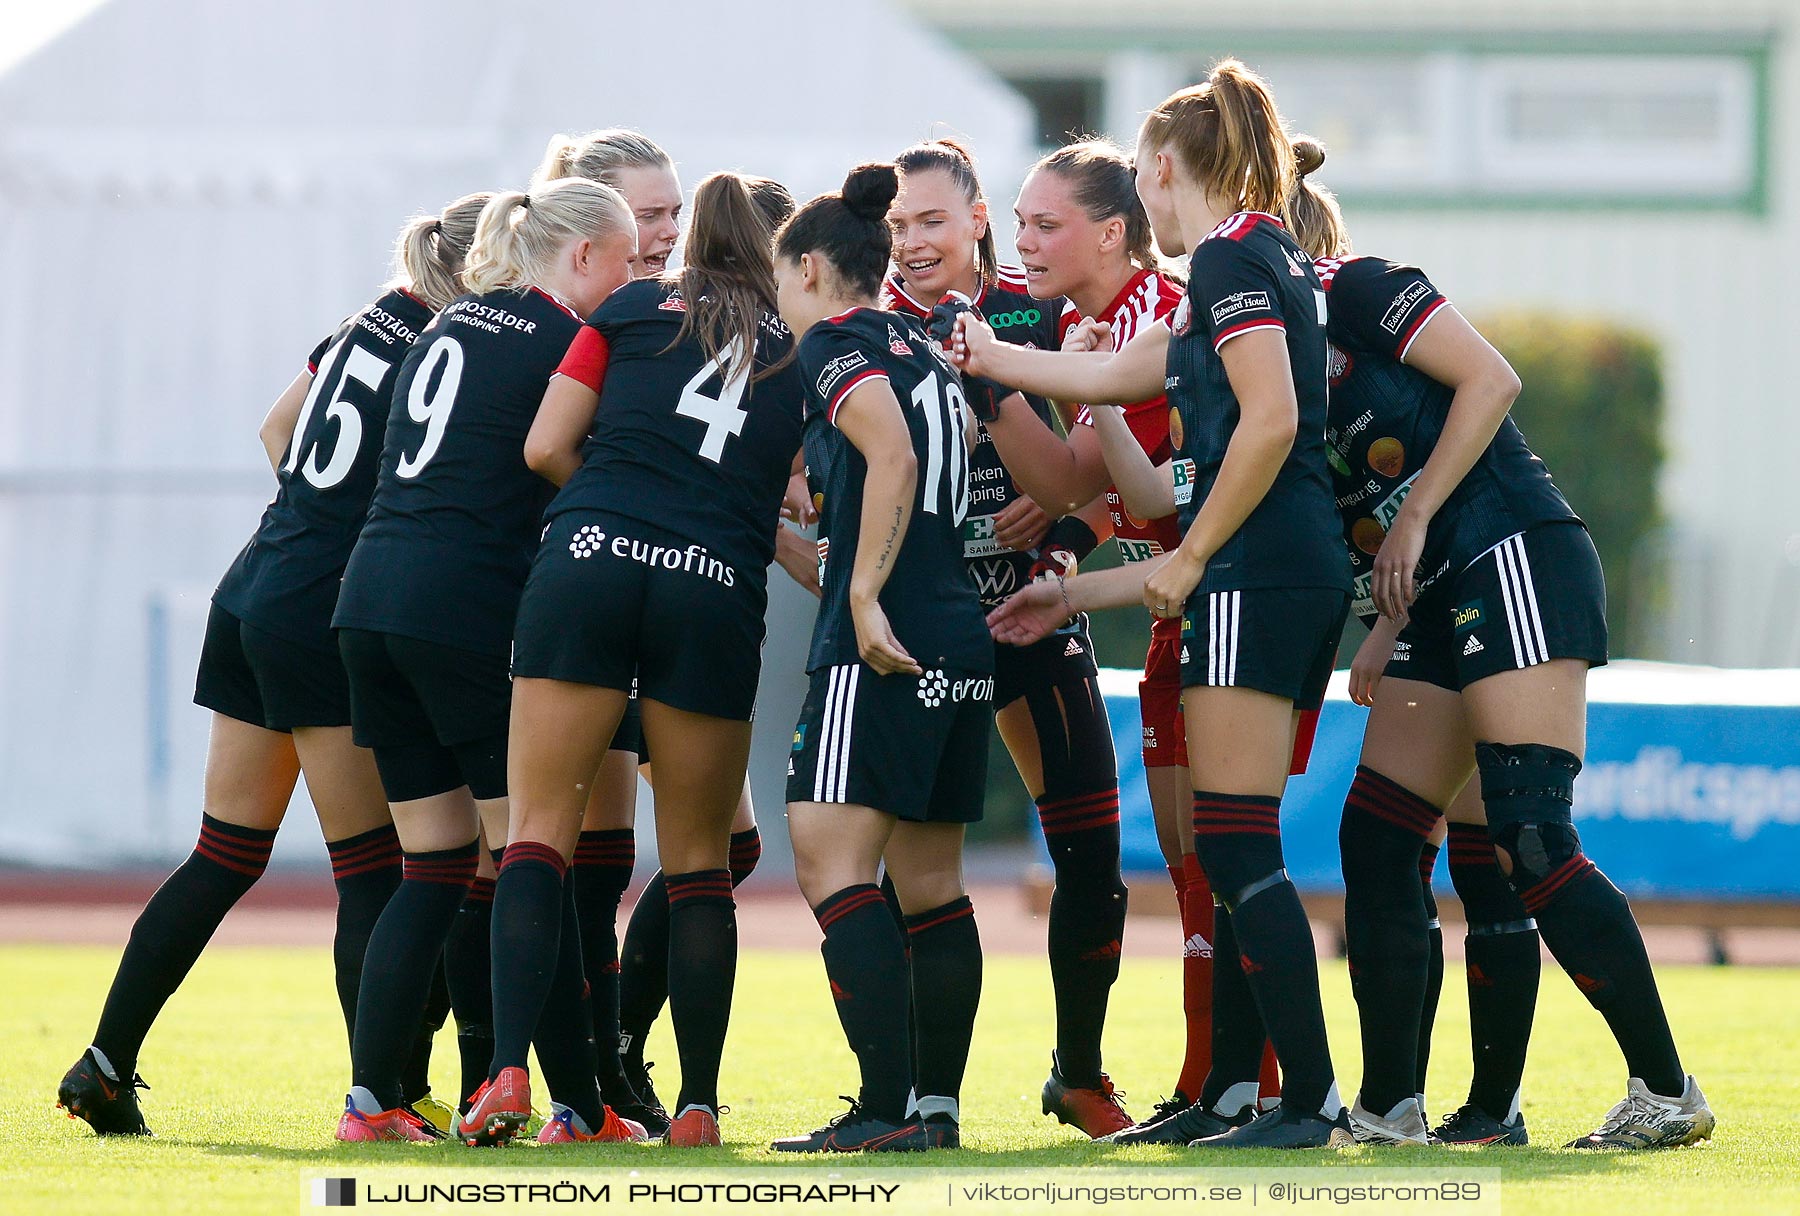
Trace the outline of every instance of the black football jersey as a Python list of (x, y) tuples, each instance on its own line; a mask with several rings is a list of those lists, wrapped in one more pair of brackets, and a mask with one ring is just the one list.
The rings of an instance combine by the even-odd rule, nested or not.
[(393, 289), (349, 319), (315, 349), (307, 364), (314, 377), (277, 475), (278, 487), (255, 533), (220, 582), (213, 599), (228, 612), (262, 630), (311, 649), (336, 652), (330, 625), (344, 569), (368, 512), (393, 390), (405, 357), (432, 316), (432, 308), (403, 289)]
[(517, 606), (553, 488), (525, 465), (524, 443), (547, 385), (582, 322), (576, 313), (535, 287), (461, 296), (440, 312), (415, 343), (395, 387), (378, 479), (367, 522), (347, 568), (333, 624), (407, 636), (483, 653), (509, 654)]
[[(1454, 392), (1403, 361), (1425, 323), (1449, 303), (1420, 270), (1373, 257), (1319, 260), (1315, 265), (1329, 302), (1330, 396), (1327, 441), (1343, 535), (1355, 577), (1354, 610), (1365, 615), (1375, 612), (1369, 588), (1374, 556), (1443, 430)], [(1416, 577), (1422, 588), (1460, 570), (1501, 540), (1534, 524), (1577, 517), (1509, 416), (1478, 460), (1432, 519)]]
[[(629, 284), (610, 297), (587, 322), (599, 341), (589, 363), (601, 373), (595, 380), (601, 394), (594, 431), (583, 449), (583, 464), (551, 504), (549, 515), (576, 508), (596, 509), (647, 522), (704, 547), (754, 585), (765, 585), (785, 487), (801, 442), (806, 388), (794, 361), (757, 381), (741, 356), (709, 359), (693, 336), (671, 348), (687, 310), (674, 283), (647, 279)], [(760, 318), (754, 356), (756, 372), (781, 362), (793, 348), (791, 333), (778, 316), (767, 312)], [(586, 335), (577, 347), (595, 345)]]
[(1219, 352), (1232, 338), (1265, 329), (1285, 336), (1298, 408), (1297, 435), (1270, 489), (1241, 526), (1211, 558), (1197, 592), (1265, 587), (1323, 587), (1350, 590), (1348, 565), (1340, 537), (1325, 450), (1326, 372), (1325, 298), (1311, 263), (1276, 217), (1256, 212), (1240, 212), (1223, 221), (1195, 247), (1190, 257), (1188, 293), (1172, 316), (1167, 378), (1177, 511), (1185, 535), (1214, 483), (1241, 413)]
[[(1037, 551), (1019, 552), (998, 543), (994, 518), (1021, 495), (998, 453), (984, 424), (977, 423), (977, 443), (970, 469), (970, 512), (964, 523), (963, 552), (985, 607), (994, 607), (1024, 585)], [(1038, 349), (1059, 350), (1060, 319), (1066, 302), (1061, 296), (1041, 301), (1029, 295), (1022, 266), (1002, 265), (996, 283), (985, 285), (974, 301), (1000, 341)], [(910, 294), (897, 272), (890, 274), (884, 294), (884, 306), (924, 319), (937, 301), (922, 301)], [(1034, 411), (1048, 424), (1052, 424), (1049, 401), (1034, 394), (1024, 394)]]
[(963, 525), (970, 511), (968, 428), (974, 420), (963, 404), (959, 377), (930, 342), (916, 317), (861, 307), (813, 326), (800, 341), (799, 360), (807, 385), (805, 449), (809, 483), (820, 511), (821, 599), (807, 670), (811, 671), (860, 659), (848, 597), (860, 530), (867, 465), (864, 456), (834, 425), (836, 410), (855, 387), (871, 379), (887, 379), (904, 412), (918, 466), (914, 512), (880, 601), (900, 644), (926, 669), (952, 667), (976, 673), (993, 671), (993, 649), (984, 613), (963, 559)]

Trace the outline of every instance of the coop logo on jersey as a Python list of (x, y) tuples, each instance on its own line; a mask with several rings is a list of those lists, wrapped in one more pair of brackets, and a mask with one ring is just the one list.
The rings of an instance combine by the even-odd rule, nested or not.
[(1423, 281), (1415, 281), (1394, 299), (1385, 311), (1380, 323), (1382, 329), (1391, 334), (1397, 334), (1409, 314), (1418, 303), (1431, 293), (1430, 285)]
[(912, 354), (911, 348), (897, 330), (890, 324), (887, 328), (890, 349), (894, 354), (905, 357)]
[(1015, 327), (1021, 325), (1035, 325), (1042, 320), (1042, 312), (1035, 308), (989, 314), (986, 318), (991, 328), (1000, 329)]
[(658, 306), (659, 310), (686, 313), (687, 305), (678, 291), (672, 291)]
[(869, 366), (869, 359), (863, 351), (855, 350), (834, 358), (824, 365), (816, 382), (816, 391), (821, 398), (829, 401), (838, 385), (849, 376), (859, 370)]
[(1271, 306), (1267, 292), (1241, 292), (1231, 294), (1212, 305), (1211, 310), (1212, 319), (1215, 326), (1222, 324), (1230, 318), (1245, 312), (1260, 310), (1268, 311)]

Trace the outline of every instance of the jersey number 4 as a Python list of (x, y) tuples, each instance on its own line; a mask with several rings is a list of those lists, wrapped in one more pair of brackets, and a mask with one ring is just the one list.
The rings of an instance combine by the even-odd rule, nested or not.
[(941, 381), (935, 371), (921, 381), (912, 392), (911, 401), (922, 412), (927, 432), (927, 457), (922, 493), (922, 510), (928, 514), (949, 514), (955, 526), (962, 524), (970, 504), (966, 407), (958, 383)]
[[(291, 474), (297, 469), (315, 489), (327, 490), (342, 482), (351, 470), (362, 442), (363, 426), (359, 410), (343, 395), (353, 381), (375, 395), (391, 364), (367, 349), (352, 344), (347, 335), (328, 353), (302, 407), (283, 472)], [(322, 433), (306, 444), (307, 431), (319, 399), (330, 389), (331, 398), (325, 412), (325, 423), (337, 422), (339, 430), (328, 460), (321, 466)]]
[[(743, 347), (742, 341), (734, 340), (714, 358), (706, 362), (683, 387), (674, 412), (704, 422), (706, 429), (699, 446), (699, 455), (713, 463), (720, 463), (728, 437), (740, 435), (747, 419), (747, 413), (740, 404), (750, 379), (750, 368), (742, 357)], [(702, 391), (702, 386), (715, 379), (720, 381), (718, 396), (710, 396)]]

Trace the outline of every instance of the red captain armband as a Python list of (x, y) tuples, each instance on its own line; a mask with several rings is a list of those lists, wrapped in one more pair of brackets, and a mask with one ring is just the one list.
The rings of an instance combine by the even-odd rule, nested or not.
[(591, 325), (583, 325), (576, 334), (555, 373), (570, 378), (597, 393), (601, 391), (610, 353), (609, 346), (603, 335)]

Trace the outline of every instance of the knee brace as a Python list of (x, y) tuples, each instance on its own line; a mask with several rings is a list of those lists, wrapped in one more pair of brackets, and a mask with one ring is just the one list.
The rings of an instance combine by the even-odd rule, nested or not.
[(1478, 743), (1475, 751), (1490, 834), (1498, 854), (1506, 863), (1508, 883), (1534, 913), (1581, 870), (1592, 866), (1581, 853), (1580, 837), (1572, 821), (1573, 781), (1581, 766), (1580, 760), (1567, 750), (1538, 744), (1510, 745)]

